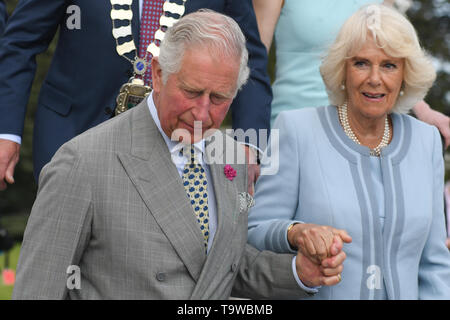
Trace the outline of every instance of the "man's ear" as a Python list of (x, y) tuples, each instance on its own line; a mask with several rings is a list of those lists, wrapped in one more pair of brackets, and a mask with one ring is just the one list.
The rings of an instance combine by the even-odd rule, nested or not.
[(158, 57), (153, 57), (151, 63), (152, 78), (153, 90), (154, 92), (159, 93), (161, 89), (162, 83), (162, 72), (158, 59)]

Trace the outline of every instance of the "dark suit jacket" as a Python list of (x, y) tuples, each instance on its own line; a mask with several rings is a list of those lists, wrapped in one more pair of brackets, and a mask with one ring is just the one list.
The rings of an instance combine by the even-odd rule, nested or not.
[(0, 36), (2, 35), (6, 25), (7, 15), (6, 9), (6, 5), (3, 0), (0, 0)]
[[(115, 105), (115, 99), (122, 84), (128, 81), (132, 70), (131, 64), (116, 53), (110, 15), (111, 5), (109, 0), (21, 0), (10, 18), (4, 36), (0, 42), (0, 133), (22, 135), (27, 102), (36, 67), (35, 55), (46, 50), (56, 31), (60, 27), (58, 43), (49, 72), (42, 86), (35, 116), (33, 144), (34, 171), (36, 180), (42, 167), (49, 161), (57, 149), (66, 141), (88, 129), (110, 118)], [(260, 41), (251, 0), (187, 0), (186, 7), (187, 13), (206, 7), (233, 17), (240, 25), (247, 39), (250, 58), (251, 78), (235, 100), (232, 106), (233, 124), (234, 128), (253, 129), (269, 128), (271, 93), (270, 85), (266, 70), (267, 55), (264, 47)], [(81, 12), (81, 28), (72, 30), (67, 28), (67, 20), (73, 13), (67, 13), (68, 5), (77, 5)], [(139, 15), (138, 0), (133, 0), (133, 31), (137, 48), (139, 37)]]

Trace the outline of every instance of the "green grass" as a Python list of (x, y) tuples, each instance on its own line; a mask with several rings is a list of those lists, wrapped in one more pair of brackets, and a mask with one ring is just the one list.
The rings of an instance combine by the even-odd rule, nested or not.
[[(9, 255), (9, 268), (15, 270), (18, 262), (21, 245), (22, 244), (18, 243), (10, 250)], [(2, 279), (0, 279), (0, 300), (10, 300), (12, 296), (13, 289), (13, 285), (4, 285)], [(3, 270), (5, 265), (4, 266), (5, 258), (5, 253), (3, 252), (0, 256), (0, 270)]]

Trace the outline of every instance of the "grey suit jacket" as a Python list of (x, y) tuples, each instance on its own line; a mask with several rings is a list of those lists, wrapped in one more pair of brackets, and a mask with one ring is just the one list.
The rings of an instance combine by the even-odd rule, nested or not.
[[(247, 207), (242, 210), (239, 194), (246, 191), (246, 165), (233, 165), (238, 174), (232, 182), (225, 177), (223, 164), (211, 164), (210, 169), (216, 196), (218, 225), (213, 244), (208, 254), (205, 254), (201, 233), (178, 173), (165, 143), (152, 118), (145, 101), (137, 107), (80, 135), (62, 146), (41, 174), (38, 194), (26, 228), (19, 261), (13, 299), (227, 299), (235, 287), (232, 295), (255, 298), (294, 298), (307, 295), (298, 286), (291, 272), (292, 255), (258, 251), (247, 244)], [(80, 289), (67, 289), (68, 278), (75, 274), (68, 266), (78, 266), (81, 276)], [(229, 146), (235, 146), (235, 141), (228, 137), (224, 139)], [(206, 146), (206, 155), (215, 142), (211, 141)]]

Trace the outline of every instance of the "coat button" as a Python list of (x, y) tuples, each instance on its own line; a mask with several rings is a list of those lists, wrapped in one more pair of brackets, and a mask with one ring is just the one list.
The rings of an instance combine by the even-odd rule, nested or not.
[(162, 282), (166, 280), (166, 274), (162, 272), (156, 274), (156, 278), (157, 280)]
[(231, 266), (231, 271), (234, 273), (237, 269), (237, 263), (233, 263)]

